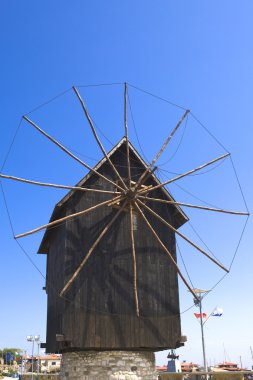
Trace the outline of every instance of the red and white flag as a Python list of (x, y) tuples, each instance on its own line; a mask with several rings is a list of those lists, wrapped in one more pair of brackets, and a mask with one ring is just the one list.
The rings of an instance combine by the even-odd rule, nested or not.
[[(201, 316), (201, 314), (199, 313), (194, 313), (194, 314), (196, 318), (200, 318)], [(202, 318), (206, 318), (207, 314), (206, 316), (206, 313), (202, 313)]]

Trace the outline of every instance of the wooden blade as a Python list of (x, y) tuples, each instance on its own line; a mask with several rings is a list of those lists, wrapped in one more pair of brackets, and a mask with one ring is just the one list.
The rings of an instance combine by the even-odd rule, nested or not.
[(127, 159), (128, 178), (129, 185), (129, 189), (131, 189), (131, 168), (130, 163), (129, 144), (128, 132), (127, 113), (127, 83), (125, 83), (124, 86), (124, 121), (125, 135), (126, 141)]
[(249, 213), (247, 212), (240, 212), (227, 210), (223, 209), (206, 207), (202, 206), (194, 205), (180, 202), (164, 200), (162, 199), (153, 198), (139, 195), (138, 198), (140, 198), (144, 200), (148, 200), (160, 203), (170, 204), (182, 206), (199, 209), (204, 210), (217, 212), (230, 214), (237, 215), (249, 215)]
[(123, 210), (127, 202), (127, 199), (122, 206), (118, 211), (107, 225), (89, 250), (87, 254), (84, 258), (79, 266), (70, 279), (66, 284), (60, 293), (60, 297), (61, 296), (67, 291), (74, 281), (79, 274), (81, 270), (85, 264), (92, 254), (94, 250), (104, 236), (111, 226), (115, 221)]
[(199, 300), (196, 294), (195, 294), (183, 275), (180, 270), (177, 264), (169, 250), (167, 248), (161, 240), (149, 222), (140, 208), (136, 202), (135, 201), (135, 206), (147, 225), (155, 237), (156, 239), (164, 250), (169, 258), (171, 262), (174, 266), (177, 272), (188, 289), (196, 300)]
[(130, 223), (131, 241), (132, 247), (133, 265), (133, 279), (134, 297), (135, 299), (136, 313), (139, 318), (139, 303), (138, 299), (137, 282), (137, 266), (136, 261), (135, 242), (134, 237), (133, 218), (133, 208), (131, 203), (130, 206)]
[(142, 190), (138, 192), (143, 194), (149, 191), (153, 191), (154, 190), (162, 187), (177, 180), (182, 178), (186, 176), (194, 173), (216, 162), (220, 160), (225, 158), (231, 154), (229, 153), (227, 153), (205, 164), (178, 176), (169, 180), (165, 182), (155, 186), (149, 190)]
[(66, 153), (73, 158), (78, 162), (91, 171), (111, 184), (121, 190), (125, 190), (123, 188), (106, 177), (94, 169), (92, 168), (87, 164), (83, 162), (83, 161), (73, 154), (60, 143), (44, 131), (33, 122), (25, 116), (22, 117), (36, 129), (51, 141), (55, 144)]
[(28, 184), (31, 184), (40, 186), (57, 188), (64, 189), (79, 190), (77, 191), (92, 192), (102, 193), (111, 194), (120, 194), (120, 192), (114, 191), (116, 192), (103, 190), (98, 189), (86, 188), (75, 186), (68, 186), (64, 185), (47, 183), (30, 180), (13, 176), (8, 175), (0, 174), (0, 178), (9, 179), (21, 182)]
[(140, 186), (142, 183), (142, 182), (146, 175), (158, 159), (164, 150), (175, 133), (187, 115), (187, 114), (191, 111), (187, 110), (186, 111), (182, 117), (181, 119), (173, 130), (169, 137), (167, 138), (162, 147), (156, 156), (150, 164), (146, 169), (144, 173), (142, 174), (137, 183), (135, 189), (137, 190)]
[[(52, 227), (57, 225), (60, 223), (78, 216), (80, 216), (95, 210), (96, 209), (102, 206), (109, 204), (113, 200), (111, 199), (106, 201), (105, 201), (89, 208), (85, 210), (72, 214), (56, 220), (37, 228), (22, 234), (18, 235), (17, 234), (14, 238), (16, 239), (30, 235), (44, 229)], [(116, 198), (120, 199), (122, 197), (120, 196), (114, 198), (116, 201)]]
[(174, 232), (181, 237), (195, 248), (198, 250), (207, 257), (218, 266), (222, 269), (227, 272), (229, 272), (230, 271), (213, 258), (207, 253), (202, 249), (199, 247), (188, 238), (184, 235), (181, 233), (170, 224), (161, 217), (154, 211), (149, 207), (139, 200), (137, 200), (138, 203), (145, 208), (153, 215)]
[(115, 166), (112, 162), (104, 148), (97, 134), (94, 126), (90, 116), (86, 107), (77, 89), (73, 86), (73, 89), (79, 100), (81, 104), (83, 110), (90, 126), (93, 134), (100, 148), (110, 165), (113, 170), (120, 181), (123, 187), (123, 188), (127, 189), (126, 185), (123, 180)]

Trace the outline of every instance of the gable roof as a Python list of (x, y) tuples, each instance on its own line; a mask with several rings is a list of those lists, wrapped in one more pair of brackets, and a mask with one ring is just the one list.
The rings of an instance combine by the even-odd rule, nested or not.
[[(70, 190), (55, 206), (49, 222), (57, 219), (57, 215), (62, 207), (71, 197), (75, 192), (75, 190)], [(178, 205), (173, 205), (176, 211), (175, 214), (177, 218), (177, 228), (178, 228), (189, 220), (187, 216), (183, 211)], [(49, 236), (50, 230), (46, 229), (39, 248), (37, 253), (47, 253), (48, 248), (47, 247), (47, 243)], [(144, 168), (144, 171), (148, 166), (148, 165), (139, 154), (137, 150), (133, 146), (129, 140), (129, 149), (131, 153), (135, 155), (140, 162)], [(126, 138), (125, 136), (107, 153), (109, 158), (119, 149), (126, 143)], [(74, 186), (78, 187), (82, 187), (89, 178), (93, 175), (95, 175), (91, 170)], [(103, 165), (107, 161), (107, 157), (103, 157), (93, 168), (94, 170), (98, 171)], [(169, 200), (175, 201), (174, 197), (173, 197), (165, 187), (159, 188)], [(154, 173), (151, 173), (150, 176), (157, 185), (161, 183)]]

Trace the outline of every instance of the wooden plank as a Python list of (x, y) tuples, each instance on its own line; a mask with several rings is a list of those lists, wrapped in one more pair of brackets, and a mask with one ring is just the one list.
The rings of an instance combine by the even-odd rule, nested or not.
[(72, 153), (60, 143), (55, 139), (48, 134), (33, 122), (25, 116), (22, 117), (29, 123), (42, 134), (52, 142), (56, 145), (62, 150), (75, 160), (81, 164), (92, 172), (118, 188), (118, 189), (122, 190), (124, 189), (120, 186), (116, 184), (108, 178), (107, 178), (98, 171), (97, 171), (84, 162)]

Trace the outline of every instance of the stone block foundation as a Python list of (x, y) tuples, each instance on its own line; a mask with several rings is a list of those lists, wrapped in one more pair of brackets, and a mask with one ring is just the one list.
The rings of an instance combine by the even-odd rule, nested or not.
[(154, 353), (141, 351), (78, 351), (76, 352), (71, 352), (63, 353), (62, 358), (62, 362), (60, 378), (62, 380), (157, 380), (157, 376), (155, 368), (155, 358)]

